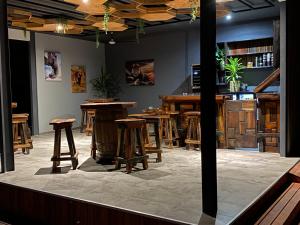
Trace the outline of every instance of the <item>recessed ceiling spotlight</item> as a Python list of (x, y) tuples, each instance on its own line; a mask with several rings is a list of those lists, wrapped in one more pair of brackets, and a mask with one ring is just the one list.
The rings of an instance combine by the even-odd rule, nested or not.
[(110, 45), (112, 45), (116, 44), (116, 42), (112, 37), (111, 40), (109, 42)]
[(231, 14), (227, 14), (229, 15), (226, 15), (226, 20), (231, 20), (232, 19), (232, 15)]

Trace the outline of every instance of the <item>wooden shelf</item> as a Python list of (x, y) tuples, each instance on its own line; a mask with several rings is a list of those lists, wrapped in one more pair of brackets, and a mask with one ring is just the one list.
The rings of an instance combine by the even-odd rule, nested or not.
[(238, 56), (254, 55), (263, 54), (272, 53), (272, 51), (268, 51), (264, 52), (260, 52), (246, 53), (242, 53), (238, 54), (240, 53), (234, 54), (228, 54), (227, 57)]
[(260, 67), (244, 67), (244, 69), (264, 69), (271, 68), (274, 66), (264, 66)]

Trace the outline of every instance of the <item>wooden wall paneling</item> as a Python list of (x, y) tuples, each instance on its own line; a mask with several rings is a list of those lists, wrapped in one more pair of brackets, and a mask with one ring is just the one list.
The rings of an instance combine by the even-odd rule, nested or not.
[(255, 100), (241, 101), (234, 101), (230, 100), (226, 102), (226, 122), (227, 144), (227, 148), (257, 148), (256, 125), (256, 104)]

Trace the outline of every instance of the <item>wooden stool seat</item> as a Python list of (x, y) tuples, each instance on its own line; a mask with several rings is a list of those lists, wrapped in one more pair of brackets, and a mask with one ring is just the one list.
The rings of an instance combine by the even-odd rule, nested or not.
[(189, 111), (191, 112), (186, 112), (185, 111), (184, 116), (186, 116), (188, 126), (187, 129), (187, 135), (185, 141), (186, 145), (186, 149), (189, 150), (192, 144), (195, 148), (195, 146), (199, 146), (201, 144), (201, 140), (200, 121), (200, 117), (201, 113), (198, 111)]
[(188, 111), (190, 112), (186, 112), (185, 111), (184, 116), (199, 116), (200, 118), (201, 112), (199, 111)]
[(28, 151), (33, 148), (30, 130), (28, 126), (28, 120), (29, 114), (25, 113), (21, 114), (12, 114), (13, 137), (13, 147), (14, 151), (19, 150), (17, 149), (22, 149), (22, 152), (27, 154), (31, 153)]
[(118, 145), (115, 166), (116, 164), (116, 169), (120, 169), (121, 164), (126, 164), (126, 172), (131, 173), (133, 165), (137, 163), (143, 163), (143, 169), (148, 169), (148, 160), (147, 162), (148, 157), (145, 152), (144, 143), (142, 132), (143, 127), (145, 127), (145, 119), (139, 119), (129, 118), (127, 119), (115, 120), (118, 129)]
[[(71, 160), (74, 171), (77, 167), (78, 163), (78, 154), (76, 151), (75, 145), (73, 137), (72, 128), (73, 122), (77, 121), (74, 119), (54, 119), (48, 124), (52, 125), (55, 132), (54, 149), (53, 156), (50, 161), (53, 161), (53, 165), (52, 170), (55, 172), (60, 164), (61, 161), (64, 161)], [(61, 129), (65, 129), (67, 139), (69, 148), (69, 152), (63, 153), (61, 153)], [(65, 157), (68, 156), (70, 157)]]

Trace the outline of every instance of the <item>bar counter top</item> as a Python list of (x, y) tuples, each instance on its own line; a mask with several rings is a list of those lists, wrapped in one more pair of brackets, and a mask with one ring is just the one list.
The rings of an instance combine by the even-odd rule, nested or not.
[[(165, 102), (188, 102), (199, 101), (201, 100), (201, 96), (199, 95), (169, 95), (167, 96), (159, 96), (159, 98)], [(230, 98), (228, 95), (216, 95), (216, 101), (223, 101)]]

